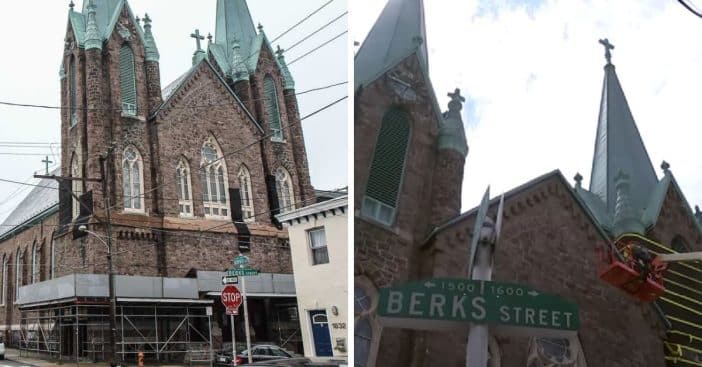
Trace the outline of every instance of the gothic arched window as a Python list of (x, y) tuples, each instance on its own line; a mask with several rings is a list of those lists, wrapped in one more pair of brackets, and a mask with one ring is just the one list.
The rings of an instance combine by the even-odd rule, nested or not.
[(243, 218), (245, 222), (254, 222), (254, 209), (252, 189), (250, 173), (246, 167), (242, 165), (238, 173), (239, 184), (240, 188), (241, 201), (242, 211)]
[(264, 102), (265, 110), (269, 120), (270, 133), (272, 134), (272, 140), (277, 141), (283, 141), (284, 137), (282, 129), (277, 90), (275, 81), (269, 74), (264, 77)]
[(55, 263), (56, 265), (55, 256), (55, 241), (52, 237), (51, 243), (50, 254), (50, 279), (54, 279), (55, 277)]
[(125, 149), (122, 159), (123, 201), (125, 211), (134, 211), (143, 212), (144, 208), (143, 187), (142, 160), (138, 150), (130, 146)]
[(2, 287), (1, 289), (2, 293), (0, 296), (0, 305), (4, 306), (6, 303), (7, 292), (8, 286), (8, 257), (7, 255), (3, 255), (2, 270)]
[(69, 63), (69, 94), (70, 116), (70, 126), (74, 126), (77, 122), (77, 84), (77, 70), (75, 58), (74, 56), (71, 56)]
[(18, 249), (15, 260), (16, 261), (15, 270), (15, 300), (19, 299), (19, 288), (23, 285), (22, 280), (23, 267), (24, 257), (20, 249)]
[[(80, 198), (82, 194), (82, 181), (78, 180), (72, 180), (71, 184), (72, 186), (72, 191), (74, 195), (72, 195), (72, 218), (75, 219), (79, 217), (80, 213), (80, 201), (76, 197)], [(82, 177), (80, 168), (80, 164), (78, 161), (78, 155), (74, 153), (71, 162), (71, 177), (75, 178), (78, 177)]]
[(375, 313), (378, 303), (378, 294), (377, 290), (370, 280), (363, 276), (357, 276), (354, 282), (354, 367), (375, 367), (380, 338), (381, 329), (376, 319)]
[(120, 87), (122, 110), (123, 115), (135, 116), (137, 112), (137, 97), (136, 86), (135, 63), (133, 50), (126, 44), (121, 47), (119, 56), (120, 78)]
[(193, 216), (193, 210), (191, 186), (191, 179), (189, 165), (185, 159), (181, 158), (176, 168), (176, 187), (179, 203), (179, 211), (181, 216)]
[(280, 213), (283, 213), (291, 211), (295, 209), (295, 201), (293, 188), (291, 179), (289, 174), (287, 170), (280, 166), (276, 172), (275, 176), (276, 182), (276, 187), (278, 198), (278, 208)]
[(228, 174), (224, 158), (214, 138), (210, 137), (203, 146), (201, 152), (202, 156), (201, 167), (201, 180), (203, 195), (204, 212), (206, 217), (217, 217), (225, 219), (229, 216), (229, 212), (228, 197), (227, 193), (228, 189)]
[(409, 116), (405, 111), (394, 108), (386, 113), (382, 121), (372, 160), (364, 199), (362, 205), (362, 215), (386, 225), (391, 225), (394, 221), (403, 173), (405, 165), (405, 160), (410, 133)]
[(39, 279), (39, 267), (40, 255), (38, 251), (39, 247), (35, 242), (32, 246), (31, 263), (31, 284), (36, 283)]

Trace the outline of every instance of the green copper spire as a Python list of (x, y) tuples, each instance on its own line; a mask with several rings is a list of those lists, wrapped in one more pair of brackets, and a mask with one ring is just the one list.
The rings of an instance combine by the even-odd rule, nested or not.
[(289, 70), (284, 58), (284, 51), (279, 45), (276, 52), (278, 56), (277, 58), (281, 69), (282, 75), (284, 79), (284, 90), (295, 90), (295, 83), (293, 78)]
[(96, 7), (93, 0), (88, 0), (88, 17), (86, 29), (85, 42), (85, 50), (96, 49), (102, 49), (102, 38), (99, 32), (96, 21)]
[(221, 46), (228, 56), (231, 61), (232, 46), (235, 39), (240, 43), (240, 54), (245, 60), (253, 51), (251, 48), (253, 41), (257, 36), (255, 27), (248, 8), (246, 0), (217, 0), (215, 43)]
[(231, 77), (234, 82), (245, 80), (249, 80), (249, 74), (247, 66), (245, 61), (242, 57), (240, 53), (240, 45), (237, 39), (234, 39), (233, 42), (230, 63), (231, 68), (229, 72), (229, 76)]
[(107, 38), (106, 32), (108, 32), (108, 27), (115, 16), (117, 11), (121, 9), (126, 0), (86, 0), (83, 4), (82, 14), (89, 14), (89, 8), (91, 3), (96, 2), (96, 11), (95, 18), (101, 41)]
[(144, 20), (144, 27), (145, 49), (145, 54), (146, 61), (153, 61), (158, 62), (160, 57), (151, 29), (152, 29), (151, 23), (152, 21), (148, 14), (145, 14)]
[(636, 233), (641, 235), (645, 234), (645, 227), (641, 220), (641, 212), (632, 206), (630, 194), (630, 185), (629, 176), (620, 170), (614, 181), (616, 186), (616, 199), (614, 213), (614, 223), (613, 236), (617, 237), (622, 234), (627, 233)]
[(450, 110), (444, 114), (444, 119), (440, 127), (438, 141), (438, 148), (454, 150), (460, 154), (465, 158), (468, 153), (468, 149), (463, 122), (461, 116), (461, 112), (463, 103), (466, 99), (460, 95), (460, 91), (457, 87), (454, 92), (447, 95), (452, 98), (448, 105)]
[(644, 208), (653, 189), (658, 181), (654, 170), (620, 84), (609, 51), (614, 47), (605, 40), (601, 42), (605, 46), (607, 62), (605, 66), (605, 73), (593, 161), (591, 178), (589, 190), (600, 198), (606, 206), (608, 213), (614, 212), (617, 195), (615, 179), (620, 171), (626, 172), (629, 176), (629, 181), (633, 183), (630, 188), (630, 195), (631, 205), (637, 212)]
[(428, 55), (426, 43), (426, 34), (424, 16), (423, 0), (388, 0), (384, 9), (358, 51), (354, 60), (355, 88), (372, 81), (400, 62), (412, 53), (416, 53), (425, 72), (428, 76)]

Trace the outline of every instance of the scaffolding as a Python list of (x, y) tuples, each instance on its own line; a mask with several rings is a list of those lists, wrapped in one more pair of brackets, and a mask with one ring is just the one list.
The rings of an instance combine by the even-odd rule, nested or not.
[[(159, 363), (210, 364), (213, 357), (211, 334), (211, 305), (199, 303), (185, 303), (169, 304), (163, 300), (147, 302), (118, 302), (116, 321), (118, 339), (116, 343), (116, 353), (123, 362), (136, 362), (138, 353), (143, 352), (145, 361)], [(20, 333), (20, 354), (26, 356), (38, 356), (65, 361), (97, 362), (106, 360), (108, 350), (107, 343), (109, 332), (109, 304), (105, 302), (74, 301), (68, 304), (27, 307), (21, 310)]]

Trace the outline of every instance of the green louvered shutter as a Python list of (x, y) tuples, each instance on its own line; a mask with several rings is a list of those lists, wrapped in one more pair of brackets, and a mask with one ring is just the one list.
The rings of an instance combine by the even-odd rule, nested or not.
[(283, 140), (283, 134), (281, 126), (280, 115), (278, 103), (278, 97), (274, 79), (269, 75), (264, 76), (264, 84), (265, 106), (266, 112), (269, 117), (270, 128), (273, 139), (278, 140)]
[(399, 109), (391, 109), (384, 115), (375, 149), (366, 190), (366, 198), (363, 204), (363, 213), (386, 224), (391, 224), (393, 219), (404, 168), (405, 160), (410, 130), (409, 125), (409, 117), (407, 113)]
[(137, 109), (137, 101), (135, 75), (135, 69), (134, 56), (133, 52), (129, 46), (125, 45), (120, 49), (120, 84), (122, 108), (123, 114), (130, 115), (136, 115)]

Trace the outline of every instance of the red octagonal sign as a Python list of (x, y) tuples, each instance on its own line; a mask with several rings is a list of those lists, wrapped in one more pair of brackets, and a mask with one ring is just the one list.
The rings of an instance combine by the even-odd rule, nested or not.
[(228, 285), (224, 287), (224, 288), (221, 294), (221, 301), (225, 308), (230, 309), (238, 309), (243, 302), (243, 298), (240, 292), (236, 286), (232, 285)]

